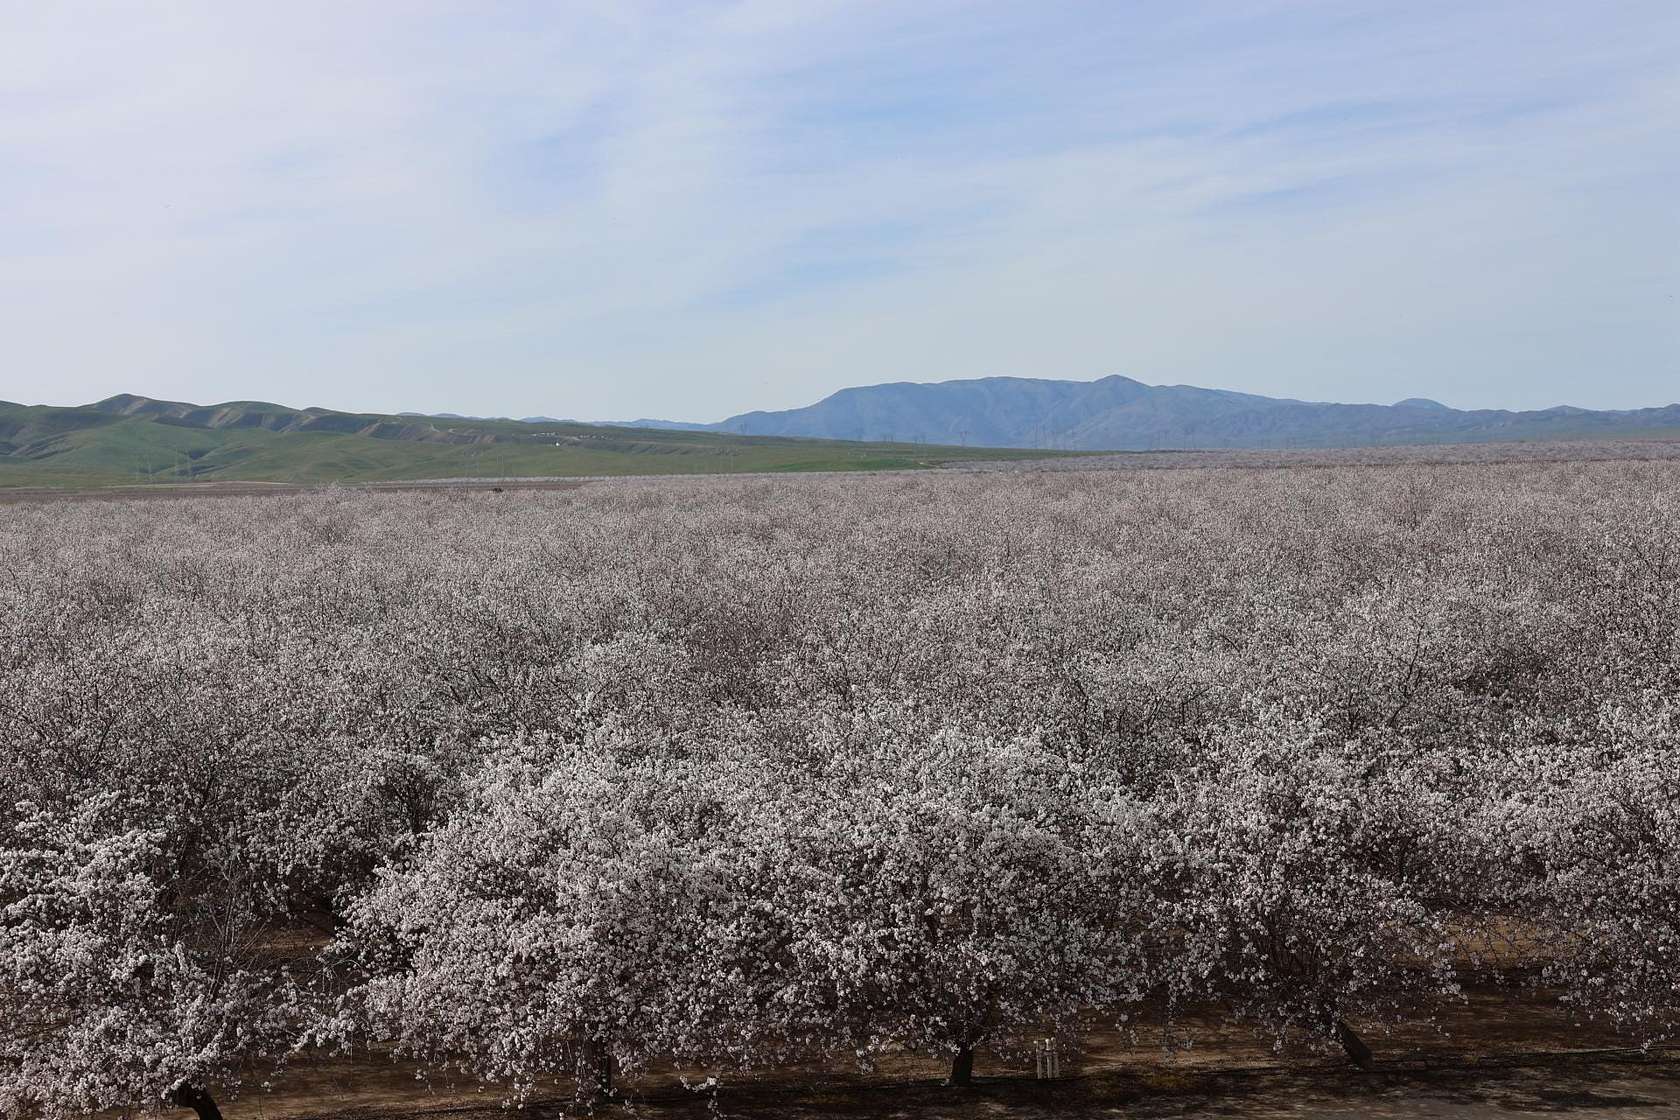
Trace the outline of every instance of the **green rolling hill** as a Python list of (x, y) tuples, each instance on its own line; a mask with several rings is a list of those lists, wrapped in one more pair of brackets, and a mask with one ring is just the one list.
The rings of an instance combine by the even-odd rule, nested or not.
[(123, 394), (88, 406), (62, 407), (0, 403), (0, 487), (87, 487), (201, 481), (317, 483), (435, 479), (925, 468), (964, 460), (1043, 456), (1038, 452), (733, 434), (724, 432), (646, 429), (565, 422), (532, 422), (338, 412), (245, 401), (202, 406)]

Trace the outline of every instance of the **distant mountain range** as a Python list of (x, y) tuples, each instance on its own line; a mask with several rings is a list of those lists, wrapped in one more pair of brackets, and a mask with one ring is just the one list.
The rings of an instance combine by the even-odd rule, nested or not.
[(712, 425), (643, 419), (618, 424), (592, 424), (540, 416), (517, 419), (438, 415), (354, 413), (244, 401), (202, 405), (123, 394), (77, 408), (0, 403), (0, 487), (221, 479), (301, 482), (914, 467), (974, 459), (1110, 450), (1323, 448), (1403, 444), (1680, 436), (1680, 404), (1634, 410), (1596, 411), (1564, 406), (1538, 411), (1458, 410), (1428, 399), (1409, 398), (1391, 405), (1318, 403), (1183, 386), (1150, 386), (1119, 375), (1086, 382), (997, 377), (926, 384), (896, 383), (844, 389), (806, 408), (742, 414)]
[(1534, 411), (1459, 410), (1425, 398), (1409, 398), (1390, 405), (1311, 402), (1181, 385), (1154, 386), (1116, 375), (1089, 382), (998, 377), (928, 383), (901, 382), (843, 389), (811, 406), (783, 411), (745, 413), (711, 425), (638, 420), (634, 426), (828, 439), (901, 441), (982, 447), (1111, 450), (1343, 447), (1393, 444), (1589, 438), (1649, 434), (1680, 435), (1680, 404), (1633, 410), (1594, 411), (1566, 406)]

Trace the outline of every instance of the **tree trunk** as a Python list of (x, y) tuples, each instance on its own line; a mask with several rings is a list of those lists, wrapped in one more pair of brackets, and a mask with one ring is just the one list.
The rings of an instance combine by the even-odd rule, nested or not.
[(611, 1097), (613, 1090), (613, 1061), (610, 1049), (604, 1041), (591, 1037), (585, 1037), (579, 1042), (575, 1094), (578, 1100), (596, 1102), (603, 1101)]
[(962, 1045), (953, 1057), (948, 1084), (955, 1086), (966, 1086), (972, 1083), (974, 1056), (974, 1050), (971, 1044)]
[(170, 1093), (168, 1103), (178, 1107), (191, 1108), (201, 1120), (224, 1120), (218, 1107), (208, 1092), (197, 1086), (184, 1083)]
[(1346, 1022), (1338, 1017), (1334, 1020), (1333, 1028), (1335, 1037), (1351, 1060), (1359, 1069), (1368, 1071), (1374, 1068), (1374, 1058), (1370, 1048)]

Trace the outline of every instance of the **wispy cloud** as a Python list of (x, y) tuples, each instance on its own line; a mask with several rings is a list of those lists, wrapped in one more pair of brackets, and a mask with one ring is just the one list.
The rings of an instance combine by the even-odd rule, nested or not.
[(1680, 9), (1669, 3), (1063, 3), (775, 3), (290, 5), (0, 6), (0, 397), (71, 402), (127, 390), (202, 399), (256, 396), (345, 407), (696, 418), (803, 403), (848, 383), (1005, 373), (1086, 378), (1110, 372), (1326, 400), (1437, 396), (1460, 405), (1641, 405), (1680, 396), (1680, 216), (1671, 185), (1680, 179)]

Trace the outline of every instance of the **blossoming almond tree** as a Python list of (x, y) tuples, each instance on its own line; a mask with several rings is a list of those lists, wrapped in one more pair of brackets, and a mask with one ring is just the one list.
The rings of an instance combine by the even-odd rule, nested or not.
[(224, 898), (198, 898), (184, 907), (170, 901), (162, 873), (168, 867), (157, 832), (123, 827), (115, 797), (103, 795), (62, 816), (25, 805), (0, 837), (0, 1114), (63, 1116), (104, 1109), (189, 1107), (206, 1120), (221, 1117), (211, 1090), (238, 1077), (252, 1061), (283, 1055), (293, 1038), (295, 1002), (284, 973), (260, 965), (236, 881), (224, 884)]
[(696, 1055), (726, 1048), (716, 988), (742, 975), (728, 942), (734, 899), (723, 859), (729, 816), (712, 796), (717, 774), (707, 763), (648, 753), (621, 729), (606, 725), (580, 741), (512, 740), (490, 754), (451, 820), (423, 837), (411, 857), (390, 870), (355, 905), (335, 951), (360, 976), (325, 1035), (345, 1042), (364, 1034), (394, 1040), (400, 1052), (507, 1086), (511, 1097), (522, 1099), (543, 1079), (575, 1074), (581, 1097), (610, 1093), (614, 1066), (635, 1067), (658, 1055)]
[(823, 762), (787, 795), (789, 876), (782, 898), (793, 946), (797, 1006), (820, 1012), (804, 1030), (851, 1042), (864, 1057), (897, 1046), (946, 1055), (955, 1085), (971, 1080), (976, 1046), (988, 1041), (1011, 1042), (1023, 1027), (1073, 1028), (1078, 1011), (1135, 999), (1143, 989), (1140, 938), (1148, 918), (1148, 881), (1139, 853), (1138, 816), (1091, 771), (1082, 771), (1029, 736), (1000, 741), (940, 728), (921, 734), (897, 720), (871, 722), (829, 741)]
[(1430, 781), (1431, 762), (1368, 743), (1340, 741), (1315, 721), (1295, 719), (1274, 709), (1257, 712), (1253, 723), (1225, 731), (1204, 761), (1186, 772), (1175, 793), (1156, 807), (1179, 846), (1181, 863), (1168, 889), (1178, 893), (1174, 918), (1182, 939), (1168, 983), (1174, 991), (1195, 998), (1215, 997), (1234, 1014), (1278, 1035), (1295, 1028), (1339, 1044), (1356, 1065), (1369, 1067), (1373, 1055), (1350, 1021), (1368, 1020), (1384, 1026), (1403, 1014), (1428, 1018), (1433, 1001), (1458, 997), (1451, 889), (1463, 880), (1470, 854), (1445, 793)]
[(1636, 1034), (1645, 1044), (1669, 1040), (1680, 1027), (1680, 732), (1680, 708), (1669, 689), (1605, 705), (1567, 741), (1528, 745), (1513, 762), (1534, 777), (1515, 789), (1508, 833), (1512, 841), (1510, 868), (1520, 882), (1514, 897), (1544, 948), (1541, 974), (1586, 1014), (1604, 1016)]

